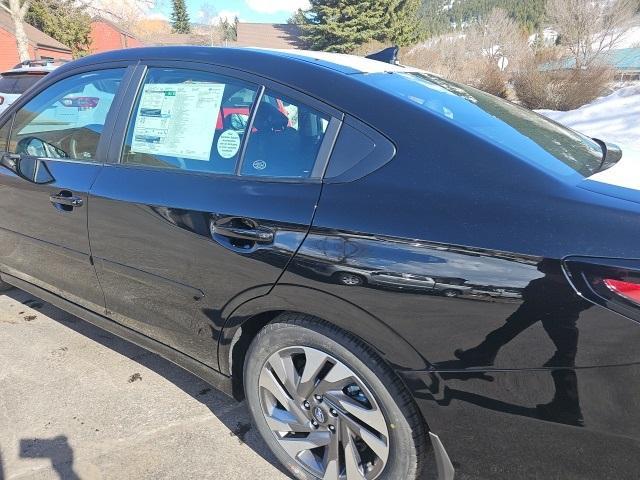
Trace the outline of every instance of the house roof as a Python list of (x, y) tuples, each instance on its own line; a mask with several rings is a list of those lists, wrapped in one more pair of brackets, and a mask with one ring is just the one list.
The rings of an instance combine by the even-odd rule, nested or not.
[(209, 41), (206, 36), (198, 34), (183, 34), (172, 33), (168, 34), (155, 34), (151, 40), (145, 43), (154, 46), (170, 46), (193, 45), (208, 45)]
[[(611, 66), (616, 70), (620, 72), (640, 72), (640, 48), (623, 48), (610, 50), (602, 54), (602, 61)], [(552, 62), (543, 66), (541, 70), (554, 70), (571, 69), (575, 68), (575, 58), (567, 58), (556, 62)]]
[(624, 49), (619, 49), (608, 52), (607, 61), (614, 66), (617, 70), (630, 71), (640, 71), (640, 48), (622, 48)]
[(92, 19), (92, 23), (103, 23), (109, 26), (120, 33), (129, 37), (137, 39), (135, 35), (111, 21), (103, 17), (97, 16)]
[[(29, 24), (25, 23), (24, 28), (30, 45), (34, 47), (43, 47), (67, 53), (72, 53), (70, 48)], [(10, 14), (0, 7), (0, 28), (8, 32), (13, 35), (15, 35), (15, 31), (13, 21)]]
[(299, 26), (291, 24), (251, 23), (239, 22), (237, 25), (237, 40), (232, 44), (237, 46), (267, 48), (282, 49), (297, 49), (302, 48), (301, 31)]

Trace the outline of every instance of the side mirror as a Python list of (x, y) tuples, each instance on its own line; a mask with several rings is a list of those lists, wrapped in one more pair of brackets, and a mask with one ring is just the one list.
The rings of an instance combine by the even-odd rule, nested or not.
[(0, 164), (22, 178), (33, 183), (40, 184), (48, 184), (55, 180), (44, 161), (35, 157), (26, 156), (24, 157), (18, 154), (4, 153), (0, 159)]

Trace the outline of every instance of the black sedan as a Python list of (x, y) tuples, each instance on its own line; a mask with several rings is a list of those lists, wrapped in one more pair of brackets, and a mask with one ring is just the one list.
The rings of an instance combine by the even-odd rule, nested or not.
[(589, 479), (633, 479), (640, 470), (640, 284), (640, 199), (633, 152), (576, 133), (506, 101), (419, 70), (362, 58), (309, 52), (180, 47), (133, 49), (95, 55), (61, 66), (0, 116), (0, 205), (0, 272), (5, 287), (16, 286), (165, 357), (247, 403), (257, 429), (280, 461), (300, 479), (530, 478)]

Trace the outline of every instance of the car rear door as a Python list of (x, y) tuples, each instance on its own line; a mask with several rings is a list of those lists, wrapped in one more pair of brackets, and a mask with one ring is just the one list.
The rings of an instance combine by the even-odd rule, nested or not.
[(96, 70), (76, 71), (58, 79), (25, 101), (7, 121), (3, 128), (10, 139), (5, 148), (24, 165), (38, 166), (38, 171), (47, 175), (29, 179), (5, 168), (0, 168), (0, 203), (2, 207), (0, 218), (0, 268), (2, 272), (36, 285), (93, 310), (104, 312), (104, 299), (92, 263), (87, 229), (88, 195), (89, 187), (102, 167), (105, 138), (104, 131), (109, 128), (112, 108), (127, 72), (126, 66)]
[(217, 344), (223, 309), (269, 292), (307, 233), (321, 189), (320, 177), (339, 124), (337, 112), (313, 100), (258, 78), (229, 70), (177, 62), (173, 63), (150, 63), (138, 68), (139, 88), (132, 88), (123, 104), (107, 164), (91, 188), (90, 238), (98, 275), (105, 294), (108, 315), (116, 321), (217, 368)]

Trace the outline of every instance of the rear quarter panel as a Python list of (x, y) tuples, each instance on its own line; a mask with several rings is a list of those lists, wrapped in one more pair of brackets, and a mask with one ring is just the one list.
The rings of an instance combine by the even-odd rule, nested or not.
[[(397, 368), (422, 410), (429, 427), (442, 438), (460, 478), (636, 478), (640, 448), (640, 426), (638, 377), (640, 324), (584, 300), (575, 293), (561, 270), (561, 259), (569, 255), (640, 257), (639, 249), (630, 239), (638, 237), (637, 205), (578, 189), (569, 181), (552, 178), (481, 139), (429, 118), (410, 118), (408, 112), (400, 130), (391, 115), (383, 128), (399, 149), (395, 159), (377, 171), (353, 183), (325, 185), (310, 233), (280, 281), (326, 292), (374, 315), (423, 357), (425, 369)], [(435, 277), (472, 287), (452, 299), (433, 291), (370, 283), (359, 286), (341, 285), (332, 274), (342, 267)]]

